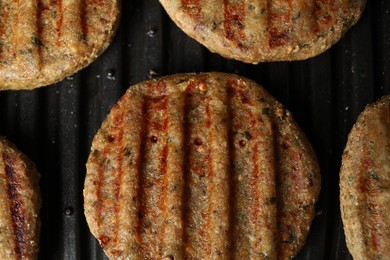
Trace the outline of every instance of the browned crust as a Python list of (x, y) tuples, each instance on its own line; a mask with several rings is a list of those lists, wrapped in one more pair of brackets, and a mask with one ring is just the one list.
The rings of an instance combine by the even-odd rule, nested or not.
[(107, 48), (113, 37), (119, 22), (120, 0), (69, 0), (65, 1), (59, 0), (55, 1), (49, 0), (28, 0), (24, 1), (16, 0), (1, 0), (2, 8), (0, 15), (2, 23), (0, 27), (0, 90), (13, 90), (32, 89), (56, 83), (73, 74), (85, 67), (92, 62)]
[[(84, 192), (86, 218), (92, 233), (99, 241), (107, 255), (113, 259), (119, 258), (152, 259), (172, 256), (176, 259), (253, 258), (287, 259), (297, 254), (304, 243), (314, 214), (314, 206), (319, 194), (320, 186), (319, 168), (312, 148), (290, 114), (259, 85), (245, 78), (229, 74), (217, 73), (180, 74), (144, 82), (131, 87), (112, 110), (94, 139), (88, 161)], [(123, 167), (127, 167), (127, 174), (123, 175)], [(124, 156), (122, 151), (128, 151), (128, 156)]]
[(39, 230), (40, 226), (39, 213), (41, 202), (39, 190), (39, 175), (33, 163), (12, 144), (0, 136), (0, 175), (3, 180), (1, 186), (2, 191), (1, 194), (2, 210), (0, 213), (1, 222), (0, 229), (0, 259), (36, 259), (38, 254), (39, 246)]
[(390, 247), (390, 96), (385, 96), (376, 102), (367, 106), (360, 116), (350, 132), (344, 153), (340, 173), (340, 194), (341, 210), (346, 238), (347, 245), (354, 259), (386, 259), (390, 257), (389, 249)]
[(358, 21), (365, 7), (366, 0), (359, 0), (355, 1), (345, 0), (245, 0), (160, 0), (168, 14), (177, 25), (191, 37), (205, 46), (211, 51), (218, 53), (226, 58), (234, 59), (249, 63), (254, 63), (272, 61), (280, 61), (303, 60), (317, 55), (328, 49), (334, 44)]

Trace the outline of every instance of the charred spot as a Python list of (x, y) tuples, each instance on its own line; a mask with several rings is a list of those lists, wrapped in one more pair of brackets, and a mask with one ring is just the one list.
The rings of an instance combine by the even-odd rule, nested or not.
[(115, 141), (115, 136), (110, 134), (111, 135), (109, 135), (106, 137), (108, 142), (112, 143), (113, 142)]
[(275, 48), (280, 47), (286, 45), (289, 41), (289, 32), (285, 30), (283, 31), (279, 31), (276, 29), (272, 29), (269, 34), (270, 34), (269, 40), (269, 44), (270, 48)]
[(158, 137), (154, 136), (152, 136), (151, 135), (150, 140), (152, 143), (157, 143), (158, 141)]
[(195, 138), (194, 143), (197, 147), (198, 146), (202, 145), (202, 140), (199, 138)]
[(245, 140), (240, 140), (239, 143), (240, 147), (245, 147), (247, 143)]
[(244, 104), (249, 104), (250, 102), (250, 96), (248, 92), (244, 91), (240, 91), (241, 101)]

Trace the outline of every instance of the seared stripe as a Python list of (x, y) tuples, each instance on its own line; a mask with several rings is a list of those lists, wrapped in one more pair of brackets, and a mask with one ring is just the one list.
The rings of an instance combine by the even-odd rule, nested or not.
[(134, 201), (138, 210), (137, 215), (138, 216), (137, 220), (138, 220), (135, 224), (135, 231), (138, 244), (142, 253), (142, 235), (141, 237), (142, 229), (142, 211), (143, 191), (144, 175), (143, 173), (145, 164), (143, 164), (145, 157), (148, 139), (147, 141), (147, 133), (146, 128), (147, 130), (149, 124), (147, 115), (148, 106), (147, 97), (144, 97), (142, 108), (142, 125), (141, 130), (139, 133), (140, 144), (139, 147), (138, 159), (136, 161), (136, 169), (138, 169), (139, 176), (138, 180), (137, 191), (137, 196), (135, 201)]
[(56, 39), (57, 46), (61, 46), (61, 38), (63, 23), (63, 19), (64, 15), (63, 11), (62, 0), (57, 0), (53, 3), (56, 5), (57, 11), (57, 20), (56, 25), (57, 37), (57, 41)]
[(336, 22), (334, 15), (335, 15), (335, 0), (316, 0), (313, 6), (312, 15), (314, 24), (313, 29), (314, 32), (317, 33), (332, 25)]
[(207, 198), (208, 196), (207, 211), (206, 209), (202, 212), (202, 216), (206, 216), (205, 219), (206, 225), (203, 226), (204, 231), (201, 233), (206, 233), (205, 242), (205, 248), (206, 252), (205, 253), (207, 258), (212, 258), (211, 251), (211, 239), (212, 241), (211, 233), (212, 229), (211, 224), (211, 218), (213, 209), (212, 204), (213, 193), (214, 177), (214, 172), (212, 163), (213, 157), (211, 147), (213, 143), (213, 137), (210, 129), (212, 122), (211, 118), (210, 105), (211, 98), (209, 98), (207, 102), (205, 110), (206, 120), (205, 124), (208, 131), (207, 144), (207, 152), (206, 156), (207, 166), (207, 174), (206, 172), (207, 180)]
[(26, 77), (22, 75), (29, 75), (33, 77), (36, 77), (35, 73), (39, 73), (40, 66), (41, 62), (40, 56), (38, 50), (39, 46), (38, 31), (37, 25), (38, 25), (37, 17), (38, 17), (38, 0), (24, 0), (23, 2), (17, 1), (17, 7), (16, 5), (17, 12), (13, 25), (13, 40), (14, 44), (16, 61), (17, 65), (21, 71), (19, 76), (22, 78)]
[(141, 225), (142, 231), (141, 235), (142, 239), (142, 249), (145, 255), (157, 255), (161, 253), (164, 237), (164, 219), (166, 207), (163, 206), (166, 199), (166, 191), (164, 191), (164, 181), (167, 177), (168, 135), (169, 126), (168, 109), (168, 97), (166, 91), (166, 86), (165, 82), (158, 82), (147, 85), (146, 88), (149, 93), (146, 115), (146, 120), (148, 124), (146, 128), (148, 139), (148, 148), (145, 152), (145, 158), (144, 163), (149, 167), (143, 171), (144, 179), (142, 191), (143, 193), (141, 202), (142, 212), (142, 218)]
[(113, 172), (114, 178), (116, 175), (116, 179), (114, 182), (114, 210), (116, 218), (115, 225), (115, 229), (113, 233), (114, 239), (114, 243), (118, 243), (118, 238), (120, 219), (119, 220), (120, 206), (121, 206), (120, 201), (121, 189), (123, 177), (123, 161), (125, 152), (124, 145), (124, 137), (123, 139), (124, 132), (124, 128), (123, 123), (125, 115), (124, 114), (120, 114), (114, 118), (114, 125), (118, 130), (118, 134), (116, 142), (117, 142), (116, 146), (119, 150), (115, 162), (117, 162), (117, 168), (116, 172)]
[[(118, 214), (120, 210), (118, 201), (120, 194), (120, 186), (122, 181), (123, 147), (123, 112), (116, 112), (120, 110), (117, 105), (112, 109), (113, 117), (113, 126), (106, 137), (106, 142), (108, 142), (103, 151), (99, 156), (100, 157), (99, 161), (100, 165), (98, 173), (96, 196), (97, 200), (96, 210), (98, 237), (103, 248), (112, 243), (115, 244), (117, 240), (119, 225), (114, 219), (118, 220)], [(121, 147), (118, 156), (112, 156), (113, 147), (117, 147)], [(107, 194), (114, 194), (114, 201), (112, 204), (106, 202), (113, 198), (107, 197)], [(110, 183), (110, 179), (114, 179), (114, 184)]]
[(276, 258), (276, 233), (277, 227), (275, 198), (276, 194), (275, 187), (275, 156), (273, 146), (273, 136), (271, 119), (261, 111), (264, 109), (252, 96), (241, 82), (237, 81), (231, 81), (230, 86), (233, 98), (234, 113), (233, 129), (236, 134), (234, 138), (235, 148), (234, 163), (238, 176), (236, 187), (237, 198), (235, 207), (237, 216), (236, 217), (235, 238), (234, 245), (236, 257), (253, 258), (258, 256)]
[(292, 0), (267, 0), (267, 8), (268, 12), (267, 21), (268, 25), (269, 39), (268, 43), (270, 48), (275, 48), (284, 46), (288, 44), (290, 39), (290, 34), (292, 30), (292, 22), (291, 24), (292, 18)]
[(238, 237), (234, 235), (235, 230), (234, 227), (238, 225), (238, 220), (236, 216), (237, 210), (237, 194), (236, 196), (238, 178), (237, 177), (237, 172), (235, 169), (236, 156), (234, 151), (235, 147), (234, 140), (234, 132), (233, 128), (234, 122), (233, 102), (232, 97), (234, 93), (230, 86), (225, 86), (226, 94), (227, 123), (228, 133), (228, 163), (229, 161), (228, 174), (229, 178), (228, 179), (229, 189), (228, 198), (229, 212), (228, 219), (229, 227), (227, 233), (229, 237), (228, 254), (234, 258), (234, 254), (236, 245), (236, 237)]
[[(253, 171), (250, 177), (249, 184), (249, 189), (251, 194), (252, 206), (250, 207), (251, 211), (250, 217), (250, 221), (253, 226), (253, 232), (256, 234), (260, 234), (259, 228), (265, 223), (260, 223), (260, 196), (258, 188), (258, 184), (261, 174), (259, 164), (259, 144), (255, 143), (252, 149), (252, 161), (254, 165)], [(256, 239), (251, 241), (252, 255), (256, 255), (255, 249), (259, 247), (261, 239)]]
[(245, 49), (245, 46), (243, 44), (245, 37), (244, 29), (246, 10), (246, 5), (244, 0), (224, 0), (224, 22), (225, 36), (228, 40), (233, 42), (237, 46), (242, 49)]
[(199, 22), (201, 15), (202, 8), (201, 7), (201, 0), (181, 0), (181, 3), (184, 9), (189, 15), (191, 17), (197, 22)]
[(84, 40), (83, 24), (82, 20), (82, 16), (85, 15), (83, 9), (83, 2), (80, 0), (67, 0), (62, 3), (62, 10), (63, 8), (62, 17), (62, 30), (60, 36), (60, 41), (67, 44), (63, 44), (68, 48), (65, 52), (70, 53), (73, 55), (77, 55), (79, 51), (80, 52), (84, 52), (83, 48), (84, 44), (83, 38)]
[(10, 200), (10, 209), (12, 221), (12, 225), (14, 234), (14, 243), (15, 241), (14, 249), (17, 259), (23, 259), (26, 253), (27, 244), (26, 237), (27, 233), (26, 226), (25, 212), (23, 207), (23, 203), (20, 196), (18, 190), (20, 190), (20, 182), (17, 171), (17, 166), (15, 160), (12, 156), (5, 152), (2, 157), (5, 167), (5, 171), (8, 188), (7, 193)]
[(7, 10), (7, 4), (4, 0), (0, 0), (0, 6), (3, 8), (0, 8), (0, 61), (6, 58), (7, 57), (6, 53), (7, 47), (7, 31), (10, 30), (6, 28), (9, 26), (6, 26), (8, 22), (10, 12), (4, 10)]
[[(160, 173), (163, 177), (162, 185), (161, 189), (162, 189), (159, 206), (160, 205), (161, 205), (162, 225), (162, 226), (159, 232), (159, 247), (160, 253), (161, 255), (163, 250), (164, 244), (164, 237), (166, 229), (166, 225), (164, 222), (165, 218), (166, 220), (167, 208), (167, 191), (168, 183), (167, 164), (168, 152), (168, 147), (167, 142), (164, 146), (160, 156), (160, 162), (159, 169)], [(169, 131), (168, 128), (167, 131)]]
[(103, 165), (105, 162), (104, 158), (108, 155), (110, 149), (108, 145), (104, 150), (102, 156), (99, 161), (103, 164), (98, 168), (98, 172), (96, 188), (96, 211), (97, 233), (97, 239), (98, 237), (100, 243), (103, 248), (109, 243), (109, 239), (102, 231), (102, 214), (104, 211), (104, 202), (102, 198), (102, 190), (104, 173), (104, 169)]
[[(189, 82), (186, 89), (188, 93), (188, 133), (185, 137), (188, 141), (188, 171), (187, 176), (188, 190), (186, 196), (187, 211), (185, 215), (186, 220), (185, 225), (186, 238), (185, 243), (185, 258), (198, 259), (204, 259), (227, 258), (229, 247), (228, 236), (229, 222), (229, 199), (225, 194), (229, 193), (229, 176), (228, 139), (226, 97), (226, 93), (218, 91), (213, 85), (209, 86), (208, 79), (200, 79)], [(218, 186), (218, 192), (215, 191)]]
[(361, 217), (364, 216), (365, 223), (362, 224), (363, 230), (363, 237), (369, 240), (364, 242), (371, 246), (369, 246), (369, 251), (375, 252), (379, 247), (379, 241), (380, 240), (376, 239), (377, 233), (376, 227), (372, 225), (378, 217), (378, 213), (375, 208), (375, 199), (377, 190), (374, 184), (374, 179), (369, 175), (374, 174), (373, 169), (373, 163), (370, 157), (369, 158), (367, 143), (363, 141), (362, 148), (361, 169), (359, 169), (360, 177), (359, 176), (360, 189), (360, 193), (362, 197), (364, 204), (360, 208)]

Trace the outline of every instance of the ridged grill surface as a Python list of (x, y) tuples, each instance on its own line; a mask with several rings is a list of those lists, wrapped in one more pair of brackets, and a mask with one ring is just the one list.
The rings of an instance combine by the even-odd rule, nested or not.
[(225, 57), (252, 63), (271, 61), (301, 60), (320, 54), (340, 39), (351, 26), (355, 24), (360, 17), (365, 6), (366, 0), (351, 1), (347, 0), (312, 0), (298, 1), (288, 0), (284, 1), (276, 0), (160, 0), (170, 16), (182, 30), (211, 50)]
[(40, 224), (39, 213), (41, 202), (38, 185), (39, 177), (34, 165), (12, 145), (0, 136), (0, 219), (0, 258), (13, 260), (34, 259), (37, 257), (39, 245), (39, 232)]
[(115, 30), (119, 14), (119, 0), (0, 0), (0, 90), (9, 89), (30, 89), (55, 83), (76, 72), (90, 63), (108, 46)]
[(172, 257), (176, 259), (201, 259), (254, 258), (287, 259), (296, 254), (304, 242), (314, 215), (314, 205), (318, 197), (320, 185), (319, 168), (311, 147), (289, 113), (258, 85), (251, 81), (227, 74), (210, 73), (197, 75), (184, 74), (146, 82), (130, 88), (113, 109), (94, 140), (87, 166), (87, 175), (84, 192), (86, 217), (92, 232), (98, 239), (110, 258), (134, 258), (151, 259)]

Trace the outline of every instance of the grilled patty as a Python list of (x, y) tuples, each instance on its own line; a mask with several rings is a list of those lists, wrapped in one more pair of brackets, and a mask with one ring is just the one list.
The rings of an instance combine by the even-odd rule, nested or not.
[(31, 89), (55, 83), (75, 73), (86, 66), (94, 60), (106, 49), (114, 33), (119, 15), (119, 0), (17, 0), (0, 0), (0, 90), (13, 89)]
[(254, 63), (270, 61), (280, 61), (303, 60), (317, 55), (325, 51), (338, 41), (349, 28), (357, 22), (364, 8), (366, 0), (302, 0), (298, 1), (288, 0), (249, 0), (245, 1), (241, 0), (160, 0), (169, 15), (178, 26), (191, 37), (207, 47), (210, 51), (218, 53), (227, 58), (234, 59), (249, 63)]
[(390, 96), (386, 96), (373, 104), (369, 105), (359, 117), (356, 123), (353, 127), (349, 135), (347, 144), (343, 155), (342, 164), (340, 175), (340, 192), (341, 210), (347, 245), (352, 255), (356, 260), (371, 259), (390, 259), (390, 146)]
[(37, 258), (39, 243), (39, 230), (40, 226), (39, 211), (41, 204), (39, 189), (39, 175), (33, 163), (12, 144), (0, 136), (0, 259), (14, 260), (33, 259)]
[(310, 145), (290, 114), (260, 86), (250, 80), (234, 75), (219, 73), (180, 74), (144, 82), (131, 87), (113, 108), (94, 139), (88, 161), (84, 192), (85, 214), (91, 231), (111, 259), (223, 259), (233, 258), (238, 259), (287, 259), (297, 254), (304, 243), (314, 214), (314, 206), (320, 190), (320, 175), (316, 158)]

